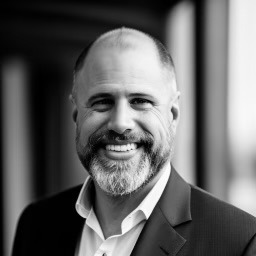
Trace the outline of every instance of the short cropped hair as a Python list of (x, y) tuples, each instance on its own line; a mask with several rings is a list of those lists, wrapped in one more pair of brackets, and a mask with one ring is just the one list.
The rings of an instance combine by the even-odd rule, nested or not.
[(77, 90), (76, 86), (75, 81), (76, 76), (83, 66), (87, 56), (89, 52), (92, 47), (98, 40), (102, 39), (107, 36), (111, 37), (113, 35), (116, 37), (115, 44), (118, 48), (125, 49), (128, 44), (125, 44), (125, 39), (124, 39), (127, 32), (134, 32), (139, 33), (145, 36), (152, 41), (154, 45), (159, 56), (160, 62), (170, 73), (175, 79), (175, 69), (173, 60), (170, 54), (167, 50), (166, 48), (158, 39), (147, 33), (143, 32), (134, 29), (128, 28), (126, 28), (122, 27), (124, 28), (119, 28), (105, 33), (98, 38), (88, 44), (82, 51), (77, 59), (75, 63), (73, 74), (73, 80), (72, 97), (74, 101), (76, 98), (76, 94)]

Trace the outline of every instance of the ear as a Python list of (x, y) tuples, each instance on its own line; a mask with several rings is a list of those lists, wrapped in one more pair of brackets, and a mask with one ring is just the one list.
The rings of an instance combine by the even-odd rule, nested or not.
[(177, 126), (179, 122), (180, 116), (180, 111), (178, 102), (179, 98), (179, 94), (176, 99), (173, 103), (171, 107), (172, 119), (172, 123), (171, 125), (174, 131), (176, 131)]
[(72, 116), (73, 121), (76, 123), (77, 119), (78, 112), (76, 103), (72, 95), (70, 93), (69, 98), (69, 99), (73, 105)]

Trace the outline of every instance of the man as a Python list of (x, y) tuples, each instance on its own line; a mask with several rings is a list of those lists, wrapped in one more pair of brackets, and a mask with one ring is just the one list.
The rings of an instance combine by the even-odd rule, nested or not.
[[(89, 255), (124, 255), (145, 255), (149, 256), (166, 255), (256, 255), (256, 219), (244, 212), (216, 199), (200, 189), (186, 183), (177, 173), (171, 165), (174, 138), (180, 114), (178, 102), (179, 98), (172, 59), (162, 44), (152, 37), (139, 31), (126, 28), (121, 28), (103, 34), (81, 54), (76, 64), (74, 75), (74, 84), (71, 99), (73, 103), (73, 119), (76, 125), (76, 142), (78, 155), (82, 164), (90, 175), (83, 185), (29, 206), (24, 212), (19, 223), (14, 245), (13, 256), (24, 255)], [(76, 210), (74, 206), (76, 200)]]

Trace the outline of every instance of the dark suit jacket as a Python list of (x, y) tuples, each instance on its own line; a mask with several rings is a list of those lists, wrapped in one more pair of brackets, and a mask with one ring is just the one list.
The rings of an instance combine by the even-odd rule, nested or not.
[[(202, 190), (194, 186), (188, 184), (172, 169), (169, 181), (160, 200), (157, 204), (150, 217), (145, 225), (132, 253), (133, 256), (156, 256), (173, 255), (182, 256), (186, 255), (193, 256), (217, 256), (256, 255), (256, 219), (250, 215), (230, 205), (219, 200)], [(84, 221), (76, 212), (75, 205), (81, 186), (79, 186), (53, 197), (31, 205), (25, 210), (20, 219), (18, 226), (14, 244), (13, 256), (54, 256), (59, 255), (63, 256), (74, 255), (78, 239), (79, 238), (83, 227)]]

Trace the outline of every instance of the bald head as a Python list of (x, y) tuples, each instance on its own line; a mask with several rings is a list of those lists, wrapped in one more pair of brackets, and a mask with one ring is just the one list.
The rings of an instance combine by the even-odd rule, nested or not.
[[(126, 28), (119, 28), (114, 30), (107, 32), (102, 35), (86, 47), (82, 52), (78, 58), (75, 65), (74, 72), (74, 83), (73, 88), (72, 95), (75, 100), (76, 96), (76, 77), (79, 72), (84, 66), (86, 62), (90, 62), (90, 58), (93, 58), (93, 54), (99, 50), (99, 49), (104, 50), (110, 49), (114, 49), (121, 52), (136, 49), (145, 49), (147, 46), (151, 55), (156, 55), (156, 58), (159, 62), (159, 64), (167, 77), (170, 81), (175, 80), (175, 74), (173, 61), (170, 55), (166, 49), (160, 41), (150, 35), (140, 31), (134, 29)], [(172, 89), (176, 90), (176, 82), (170, 84), (175, 87)]]

